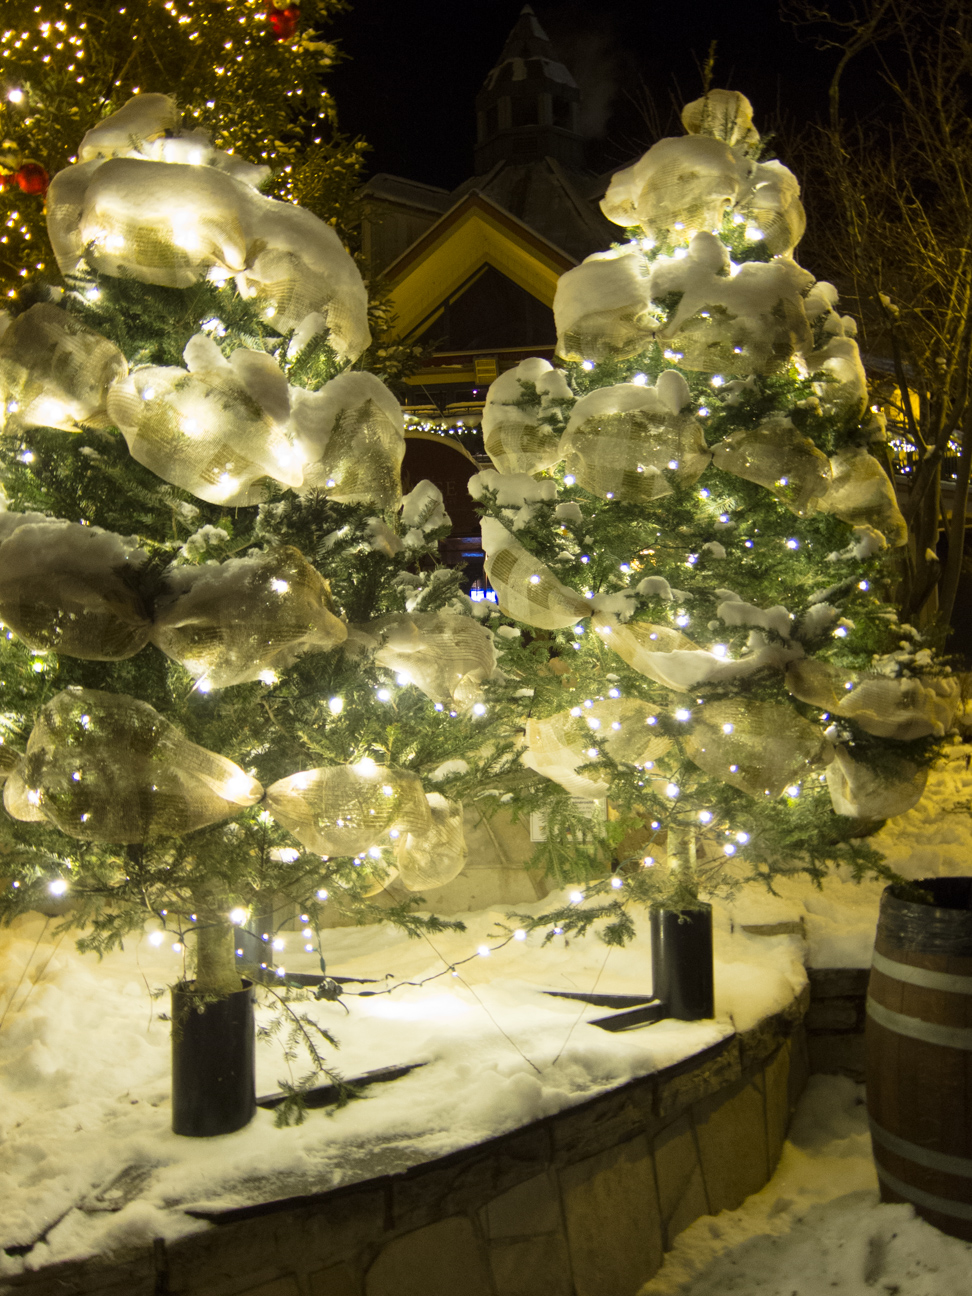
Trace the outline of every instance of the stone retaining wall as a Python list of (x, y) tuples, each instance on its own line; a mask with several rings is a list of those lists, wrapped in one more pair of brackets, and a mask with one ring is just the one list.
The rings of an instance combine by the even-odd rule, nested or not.
[(735, 1208), (769, 1179), (778, 1161), (789, 1119), (809, 1072), (803, 1019), (810, 998), (806, 993), (787, 1010), (675, 1066), (632, 1082), (524, 1128), (399, 1173), (323, 1193), (218, 1212), (198, 1213), (215, 1227), (180, 1241), (131, 1254), (65, 1263), (7, 1280), (1, 1291), (38, 1296), (632, 1296), (655, 1273), (677, 1234), (700, 1215)]
[(810, 1005), (806, 1018), (810, 1073), (843, 1074), (863, 1083), (865, 1071), (865, 1036), (866, 998), (870, 968), (810, 968), (808, 972), (810, 987)]

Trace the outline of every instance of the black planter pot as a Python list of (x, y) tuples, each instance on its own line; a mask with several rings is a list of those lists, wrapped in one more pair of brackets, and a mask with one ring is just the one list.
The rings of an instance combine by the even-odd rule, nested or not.
[(712, 1018), (714, 1014), (712, 920), (711, 906), (705, 905), (700, 908), (685, 911), (653, 910), (650, 915), (652, 957), (653, 995), (665, 1005), (667, 1017), (690, 1021)]
[(255, 1058), (254, 997), (252, 983), (244, 980), (244, 988), (217, 1001), (204, 1002), (193, 990), (192, 983), (183, 983), (172, 988), (172, 1128), (176, 1134), (194, 1137), (209, 1137), (234, 1132), (249, 1123), (255, 1112)]

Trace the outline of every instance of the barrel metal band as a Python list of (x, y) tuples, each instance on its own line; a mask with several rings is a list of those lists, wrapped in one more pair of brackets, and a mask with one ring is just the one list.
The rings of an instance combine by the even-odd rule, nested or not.
[(966, 994), (972, 994), (972, 975), (964, 975), (938, 972), (901, 963), (890, 959), (875, 950), (873, 954), (873, 967), (882, 974), (900, 982), (926, 988)]
[(972, 1028), (953, 1027), (925, 1021), (919, 1018), (899, 1013), (885, 1007), (869, 996), (867, 1002), (867, 1013), (875, 1022), (898, 1034), (936, 1045), (972, 1051)]
[(888, 1172), (884, 1167), (876, 1165), (878, 1176), (887, 1186), (913, 1204), (962, 1220), (972, 1221), (972, 1202), (968, 1203), (960, 1202), (930, 1194), (904, 1182)]
[(913, 1143), (898, 1136), (883, 1128), (872, 1117), (869, 1122), (872, 1136), (876, 1142), (891, 1152), (926, 1168), (972, 1179), (972, 1159), (935, 1151)]

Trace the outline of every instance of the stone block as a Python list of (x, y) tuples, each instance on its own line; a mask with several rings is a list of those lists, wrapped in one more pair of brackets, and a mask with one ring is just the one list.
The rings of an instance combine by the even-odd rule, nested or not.
[(550, 1135), (546, 1124), (535, 1124), (483, 1144), (476, 1149), (454, 1154), (396, 1178), (393, 1183), (388, 1222), (389, 1227), (412, 1230), (458, 1211), (473, 1214), (488, 1201), (545, 1169), (550, 1161)]
[(483, 1212), (485, 1232), (490, 1239), (528, 1237), (535, 1235), (563, 1231), (558, 1187), (553, 1175), (548, 1172), (530, 1179), (489, 1202)]
[(762, 1019), (751, 1029), (739, 1033), (738, 1040), (740, 1061), (743, 1072), (749, 1068), (761, 1065), (804, 1020), (810, 1004), (809, 986), (804, 986), (799, 995), (780, 1011)]
[(807, 1035), (810, 1074), (838, 1074), (847, 1076), (859, 1082), (864, 1082), (866, 1054), (864, 1034), (851, 1033)]
[(386, 1243), (368, 1270), (365, 1280), (365, 1296), (493, 1296), (485, 1253), (468, 1218), (455, 1215), (414, 1231), (399, 1236)]
[(701, 1099), (737, 1081), (742, 1076), (738, 1047), (734, 1037), (714, 1046), (706, 1058), (694, 1057), (688, 1061), (666, 1069), (658, 1078), (656, 1112), (659, 1122), (666, 1123)]
[(838, 997), (866, 996), (870, 968), (808, 968), (807, 973), (810, 985), (812, 1002), (823, 999)]
[(862, 1025), (861, 1021), (864, 999), (858, 1000), (848, 997), (812, 1001), (806, 1020), (807, 1029), (812, 1032), (823, 1032), (827, 1033), (859, 1030)]
[(765, 1124), (765, 1104), (761, 1074), (752, 1079), (738, 1081), (729, 1090), (700, 1101), (693, 1110), (706, 1193), (712, 1213), (737, 1208), (748, 1195), (759, 1190), (770, 1177)]
[[(650, 1118), (650, 1097), (654, 1089), (653, 1077), (646, 1077), (611, 1095), (603, 1095), (559, 1114), (550, 1123), (555, 1160), (558, 1165), (569, 1164), (607, 1148), (615, 1146), (645, 1132)], [(636, 1094), (644, 1088), (643, 1101), (637, 1101)]]
[(308, 1279), (309, 1296), (361, 1296), (361, 1277), (350, 1265), (342, 1264), (324, 1269), (310, 1275)]
[(649, 1141), (644, 1135), (559, 1170), (559, 1175), (574, 1286), (576, 1296), (634, 1296), (660, 1266), (662, 1257), (662, 1232)]
[(796, 935), (802, 938), (806, 936), (804, 919), (800, 916), (797, 920), (755, 924), (741, 924), (741, 930), (749, 934), (761, 936), (772, 937), (783, 935)]
[(788, 1127), (791, 1113), (788, 1082), (791, 1052), (791, 1043), (788, 1039), (767, 1063), (763, 1075), (765, 1099), (767, 1149), (768, 1164), (770, 1173), (774, 1172), (780, 1158)]
[(239, 1290), (236, 1296), (302, 1296), (296, 1277), (289, 1276), (253, 1287), (249, 1287)]
[(686, 1113), (655, 1137), (653, 1149), (665, 1250), (670, 1250), (678, 1234), (700, 1216), (709, 1212), (695, 1134), (690, 1115)]
[(806, 1028), (801, 1024), (794, 1031), (790, 1038), (790, 1054), (788, 1076), (788, 1105), (791, 1116), (806, 1087), (810, 1071)]
[(566, 1241), (561, 1234), (544, 1234), (530, 1239), (505, 1239), (490, 1244), (490, 1259), (495, 1289), (499, 1296), (574, 1296)]

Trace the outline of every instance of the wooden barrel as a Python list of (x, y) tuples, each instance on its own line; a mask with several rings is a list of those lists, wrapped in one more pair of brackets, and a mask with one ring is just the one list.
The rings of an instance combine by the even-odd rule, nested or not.
[(913, 885), (931, 894), (933, 903), (919, 903), (904, 897), (900, 888), (888, 887), (883, 895), (868, 992), (866, 1033), (867, 1055), (867, 1100), (874, 1156), (883, 1201), (912, 1203), (917, 1213), (947, 1234), (972, 1241), (972, 877), (922, 879)]

